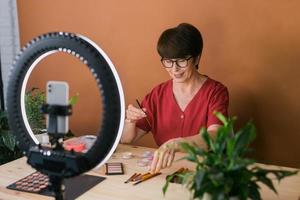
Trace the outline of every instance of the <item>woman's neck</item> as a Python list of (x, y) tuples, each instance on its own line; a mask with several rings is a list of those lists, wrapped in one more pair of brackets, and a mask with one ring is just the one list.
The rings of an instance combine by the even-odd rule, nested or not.
[(173, 90), (175, 93), (188, 94), (193, 94), (200, 89), (200, 88), (207, 78), (204, 76), (198, 73), (195, 73), (195, 75), (191, 77), (191, 78), (186, 81), (181, 83), (175, 82), (173, 82)]

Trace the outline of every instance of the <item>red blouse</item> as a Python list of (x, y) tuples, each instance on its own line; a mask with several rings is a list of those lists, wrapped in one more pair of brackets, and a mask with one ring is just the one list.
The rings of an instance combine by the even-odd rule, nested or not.
[(147, 132), (151, 131), (158, 146), (161, 145), (170, 139), (180, 137), (185, 137), (195, 135), (199, 133), (200, 128), (204, 127), (208, 127), (213, 124), (222, 124), (215, 116), (212, 112), (216, 111), (220, 112), (227, 116), (227, 112), (229, 100), (227, 88), (219, 82), (212, 79), (208, 78), (193, 98), (186, 107), (184, 111), (181, 110), (173, 95), (173, 83), (171, 79), (155, 87), (142, 101), (142, 107), (145, 107), (148, 119), (150, 121), (151, 127), (150, 128), (145, 118), (139, 120), (136, 124), (137, 127)]

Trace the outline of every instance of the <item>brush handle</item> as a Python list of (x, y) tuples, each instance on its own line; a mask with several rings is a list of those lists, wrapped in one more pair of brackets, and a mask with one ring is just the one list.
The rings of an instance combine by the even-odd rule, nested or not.
[(134, 173), (131, 177), (124, 182), (125, 183), (127, 183), (131, 181), (137, 176), (140, 174)]
[(139, 181), (133, 184), (134, 185), (136, 185), (149, 179), (159, 175), (162, 173), (160, 172), (154, 174), (150, 174), (146, 176), (145, 176)]
[(151, 125), (148, 119), (147, 114), (142, 108), (142, 107), (139, 101), (138, 100), (137, 98), (136, 101), (139, 107), (146, 115), (146, 120), (150, 128), (151, 128)]

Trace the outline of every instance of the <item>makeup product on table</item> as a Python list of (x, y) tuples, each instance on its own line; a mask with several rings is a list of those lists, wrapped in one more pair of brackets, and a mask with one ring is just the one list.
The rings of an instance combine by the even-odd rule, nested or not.
[(148, 172), (148, 173), (143, 174), (139, 173), (135, 173), (128, 179), (123, 183), (134, 182), (136, 182), (132, 185), (136, 185), (149, 179), (153, 177), (157, 176), (161, 174), (160, 172), (158, 173), (152, 174)]
[(76, 152), (79, 152), (84, 153), (88, 151), (93, 145), (96, 140), (96, 136), (92, 135), (83, 135), (85, 136), (75, 137), (71, 138), (67, 140), (65, 140), (63, 145), (65, 149), (66, 150), (70, 151), (72, 150)]
[(46, 189), (48, 187), (49, 183), (49, 179), (47, 175), (42, 174), (39, 172), (35, 172), (21, 179), (9, 186), (10, 189), (14, 189), (18, 190), (23, 191), (34, 193), (39, 193)]
[(85, 149), (85, 143), (79, 138), (76, 137), (69, 139), (65, 141), (64, 142), (63, 147), (64, 145), (65, 150), (71, 151), (72, 150), (76, 152), (83, 152)]
[(190, 171), (188, 168), (183, 168), (183, 167), (179, 169), (178, 170), (171, 174), (166, 176), (166, 180), (167, 179), (172, 176), (171, 180), (169, 181), (172, 183), (180, 183), (178, 184), (182, 183), (182, 178), (178, 176), (176, 176), (180, 173), (186, 173)]
[(138, 166), (143, 167), (149, 166), (150, 164), (150, 160), (146, 158), (144, 158), (137, 161)]
[[(49, 189), (49, 180), (48, 176), (39, 172), (35, 172), (31, 174), (7, 186), (8, 190), (9, 189), (25, 192), (27, 192), (48, 196), (54, 196), (54, 192)], [(103, 181), (106, 178), (102, 177), (89, 175), (84, 174), (86, 175), (81, 175), (76, 177), (65, 179), (65, 191), (66, 199), (75, 199), (79, 196), (93, 187), (97, 184)]]
[(153, 153), (150, 151), (144, 151), (143, 155), (141, 156), (144, 158), (149, 158), (149, 159), (153, 157)]
[(134, 173), (131, 177), (127, 179), (124, 183), (127, 183), (133, 180), (134, 178), (135, 177), (139, 175), (140, 174)]
[(149, 166), (151, 162), (153, 159), (153, 153), (150, 151), (145, 151), (142, 155), (142, 159), (141, 159), (137, 161), (138, 166), (142, 167)]
[(142, 109), (142, 110), (145, 114), (146, 116), (146, 120), (150, 128), (151, 128), (151, 124), (148, 119), (147, 114), (144, 110), (143, 110), (141, 105), (139, 101), (138, 100), (137, 98), (136, 101), (140, 109)]
[(83, 141), (85, 145), (85, 148), (83, 152), (84, 153), (91, 149), (95, 142), (97, 138), (95, 135), (82, 135), (84, 136), (80, 136), (81, 141)]
[(122, 153), (122, 158), (125, 159), (131, 159), (133, 157), (133, 153), (131, 152), (126, 152)]
[(142, 178), (150, 174), (149, 172), (148, 172), (144, 174), (140, 174), (132, 179), (133, 182), (141, 180)]
[(142, 179), (138, 181), (133, 184), (134, 185), (140, 184), (140, 183), (145, 181), (156, 176), (160, 175), (162, 173), (160, 172), (152, 174), (145, 175), (145, 176), (141, 178)]
[(106, 173), (104, 174), (109, 175), (120, 175), (124, 174), (123, 164), (121, 163), (107, 163), (105, 164), (106, 166)]

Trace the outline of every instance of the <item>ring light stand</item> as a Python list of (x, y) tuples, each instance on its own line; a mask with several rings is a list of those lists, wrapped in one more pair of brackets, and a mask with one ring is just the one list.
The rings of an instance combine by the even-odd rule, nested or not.
[[(52, 187), (56, 199), (64, 199), (63, 179), (79, 175), (97, 166), (103, 165), (110, 157), (116, 148), (119, 142), (124, 124), (125, 112), (125, 106), (123, 90), (116, 70), (109, 58), (100, 47), (86, 37), (77, 34), (62, 32), (54, 32), (39, 36), (27, 44), (18, 55), (12, 69), (9, 79), (7, 98), (8, 121), (13, 133), (16, 135), (18, 146), (28, 158), (27, 162), (39, 171), (49, 175)], [(86, 65), (87, 65), (97, 82), (100, 92), (103, 97), (103, 117), (101, 126), (98, 135), (94, 144), (85, 154), (72, 151), (67, 151), (62, 148), (50, 148), (42, 147), (34, 135), (30, 127), (26, 116), (25, 105), (25, 90), (31, 72), (40, 61), (49, 55), (57, 52), (65, 52), (76, 57)], [(64, 114), (52, 112), (53, 115), (67, 115), (71, 114), (67, 110)]]

